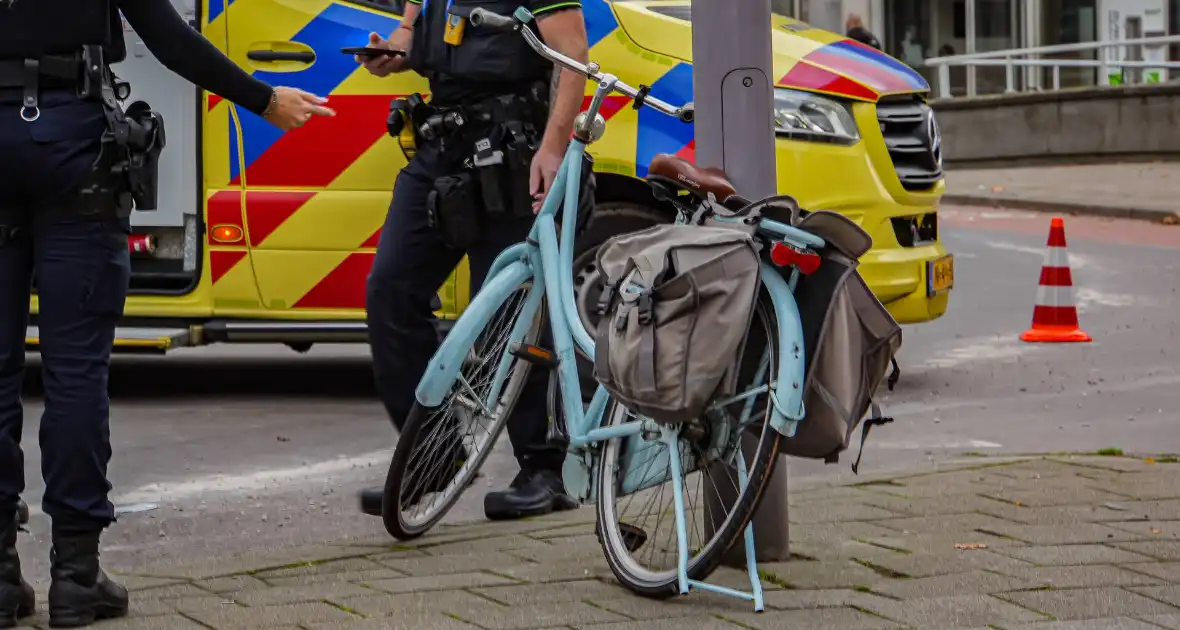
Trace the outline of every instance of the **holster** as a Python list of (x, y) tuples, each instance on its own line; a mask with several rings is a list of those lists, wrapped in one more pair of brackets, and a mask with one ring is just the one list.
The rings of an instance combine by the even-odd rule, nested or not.
[(128, 215), (132, 208), (141, 211), (152, 211), (158, 208), (159, 157), (166, 144), (164, 121), (161, 114), (142, 101), (135, 101), (124, 111), (119, 102), (130, 96), (130, 87), (124, 82), (120, 82), (106, 66), (101, 47), (89, 45), (83, 47), (82, 56), (85, 70), (79, 86), (79, 97), (99, 100), (103, 106), (108, 128), (102, 139), (104, 157), (109, 161), (110, 171), (121, 184), (119, 211), (121, 217)]
[(532, 216), (532, 198), (529, 190), (531, 162), (540, 140), (533, 126), (514, 120), (493, 126), (488, 135), (476, 140), (471, 161), (479, 177), (482, 202), (489, 215), (504, 215), (521, 218)]

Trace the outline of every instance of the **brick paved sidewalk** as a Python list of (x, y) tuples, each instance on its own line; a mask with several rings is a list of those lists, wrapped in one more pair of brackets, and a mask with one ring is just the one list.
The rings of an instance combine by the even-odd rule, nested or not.
[(1180, 220), (1180, 162), (1155, 162), (1091, 165), (1049, 166), (958, 170), (952, 167), (947, 172), (947, 190), (943, 202), (972, 205), (995, 205), (1020, 209), (1144, 219), (1174, 224)]
[[(682, 630), (788, 629), (793, 630), (946, 630), (952, 628), (1019, 630), (1180, 630), (1180, 464), (1119, 457), (1060, 457), (971, 460), (901, 474), (862, 477), (853, 485), (795, 487), (790, 518), (795, 561), (765, 565), (768, 610), (757, 616), (746, 602), (698, 592), (662, 602), (637, 598), (614, 583), (593, 533), (591, 508), (522, 523), (480, 523), (444, 528), (407, 546), (383, 537), (245, 558), (211, 559), (182, 566), (143, 567), (123, 572), (133, 592), (133, 617), (95, 625), (101, 630), (159, 630), (272, 628), (286, 630), (507, 630), (511, 629)], [(740, 587), (743, 574), (725, 568), (713, 577)], [(43, 615), (33, 625), (44, 628)]]

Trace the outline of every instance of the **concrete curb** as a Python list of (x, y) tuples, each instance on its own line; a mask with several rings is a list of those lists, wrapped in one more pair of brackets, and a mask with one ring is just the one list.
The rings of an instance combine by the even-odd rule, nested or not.
[(982, 195), (954, 194), (943, 194), (941, 201), (945, 204), (983, 206), (1075, 215), (1095, 216), (1141, 220), (1168, 225), (1180, 224), (1180, 211), (1127, 207), (1117, 207), (1066, 202), (1013, 198), (1004, 198)]

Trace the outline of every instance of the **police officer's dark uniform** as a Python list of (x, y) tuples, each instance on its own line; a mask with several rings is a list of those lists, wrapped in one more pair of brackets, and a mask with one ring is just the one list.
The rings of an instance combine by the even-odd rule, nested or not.
[(116, 324), (122, 315), (131, 270), (126, 239), (132, 197), (139, 208), (154, 209), (154, 159), (162, 145), (162, 136), (150, 130), (160, 122), (147, 108), (115, 107), (126, 85), (115, 82), (107, 65), (125, 57), (119, 8), (157, 58), (185, 78), (261, 114), (276, 102), (272, 88), (247, 76), (183, 21), (167, 0), (0, 0), (0, 629), (33, 612), (32, 591), (22, 579), (16, 548), (16, 507), (24, 485), (21, 395), (31, 282), (35, 272), (39, 307), (40, 351), (44, 367), (45, 409), (39, 429), (45, 487), (42, 510), (52, 518), (51, 585), (48, 598), (51, 627), (80, 627), (98, 619), (127, 613), (127, 590), (107, 578), (98, 563), (99, 534), (115, 519), (106, 473), (111, 454), (107, 389), (108, 364)]
[[(429, 79), (429, 105), (412, 96), (398, 105), (415, 132), (417, 152), (399, 174), (367, 286), (368, 325), (376, 379), (383, 403), (399, 430), (414, 404), (414, 390), (438, 345), (431, 305), (437, 291), (466, 252), (469, 258), (473, 293), (482, 284), (494, 258), (507, 246), (524, 240), (534, 219), (528, 193), (529, 163), (545, 128), (553, 64), (535, 53), (517, 32), (492, 32), (474, 27), (465, 20), (475, 6), (506, 16), (522, 4), (540, 18), (557, 11), (582, 8), (577, 0), (426, 0), (415, 23), (408, 67)], [(507, 426), (521, 471), (507, 490), (488, 494), (484, 512), (491, 519), (519, 518), (577, 506), (565, 493), (560, 473), (565, 451), (547, 444), (546, 370), (534, 369)], [(363, 512), (381, 515), (382, 489), (370, 487), (360, 494)], [(456, 447), (455, 459), (467, 457)], [(432, 475), (445, 484), (449, 476)]]

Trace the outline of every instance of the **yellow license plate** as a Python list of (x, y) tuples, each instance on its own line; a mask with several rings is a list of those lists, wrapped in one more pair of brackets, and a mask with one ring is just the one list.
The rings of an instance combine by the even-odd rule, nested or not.
[(928, 262), (927, 274), (928, 296), (934, 296), (946, 292), (953, 288), (954, 282), (954, 260), (952, 255), (948, 255), (938, 259)]

